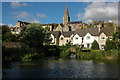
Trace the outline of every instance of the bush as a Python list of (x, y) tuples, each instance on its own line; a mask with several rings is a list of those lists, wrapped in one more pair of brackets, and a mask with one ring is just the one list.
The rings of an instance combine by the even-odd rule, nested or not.
[(62, 49), (63, 49), (60, 54), (60, 57), (65, 58), (69, 56), (70, 55), (70, 51), (69, 48), (68, 48), (64, 46), (64, 48), (62, 45)]
[(32, 61), (32, 59), (38, 54), (36, 53), (27, 53), (29, 54), (25, 54), (21, 57), (21, 61)]
[(92, 45), (91, 49), (96, 50), (100, 49), (99, 48), (99, 45), (97, 41), (95, 40), (92, 44)]

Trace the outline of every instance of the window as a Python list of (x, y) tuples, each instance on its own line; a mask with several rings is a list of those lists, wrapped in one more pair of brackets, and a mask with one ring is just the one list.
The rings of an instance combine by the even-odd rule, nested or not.
[(81, 48), (84, 48), (84, 45), (82, 43)]
[(74, 38), (77, 40), (78, 38), (79, 37)]
[(104, 40), (105, 38), (106, 37), (102, 37), (101, 40)]
[(68, 43), (68, 40), (65, 41)]
[(87, 36), (87, 39), (90, 39), (90, 36)]
[(104, 50), (104, 46), (106, 45), (101, 45), (101, 49)]
[(60, 39), (63, 40), (63, 38)]
[(72, 31), (71, 26), (69, 26), (69, 31)]
[(87, 48), (91, 47), (90, 46), (90, 44), (87, 44)]

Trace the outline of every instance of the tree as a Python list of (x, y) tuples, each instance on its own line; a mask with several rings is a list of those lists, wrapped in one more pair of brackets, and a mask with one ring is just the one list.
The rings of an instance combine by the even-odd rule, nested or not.
[(97, 41), (95, 39), (94, 42), (92, 44), (91, 49), (98, 50), (99, 49), (99, 45)]
[(110, 23), (105, 23), (106, 27), (114, 27), (114, 23), (108, 22)]
[(120, 38), (120, 28), (119, 28), (114, 32), (112, 34), (113, 40), (117, 40), (117, 42)]
[(113, 43), (111, 39), (110, 41), (109, 37), (106, 41), (105, 46), (105, 50), (107, 51), (113, 49), (114, 45), (113, 47)]
[(91, 24), (90, 25), (89, 23), (88, 28), (93, 28), (95, 26)]
[(12, 35), (11, 31), (7, 25), (3, 25), (2, 28), (2, 41), (7, 42), (11, 41), (12, 37)]
[(42, 29), (42, 25), (37, 23), (33, 23), (26, 26), (27, 27), (26, 30), (25, 30), (20, 38), (20, 40), (24, 43), (29, 45), (30, 47), (37, 48), (42, 45), (44, 45), (42, 44), (47, 42), (48, 39), (49, 41), (49, 32), (43, 28)]

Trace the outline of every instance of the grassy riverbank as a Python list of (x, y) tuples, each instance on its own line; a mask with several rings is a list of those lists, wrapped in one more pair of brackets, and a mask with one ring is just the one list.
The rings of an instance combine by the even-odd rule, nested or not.
[(114, 49), (114, 50), (105, 51), (103, 50), (90, 50), (89, 52), (85, 52), (81, 51), (81, 48), (77, 47), (61, 46), (49, 45), (47, 46), (43, 46), (43, 51), (40, 47), (38, 50), (31, 48), (27, 47), (15, 48), (7, 48), (3, 47), (3, 62), (4, 62), (3, 66), (8, 64), (8, 66), (10, 62), (23, 61), (31, 61), (36, 59), (40, 59), (45, 57), (58, 58), (56, 59), (61, 58), (70, 58), (71, 53), (74, 53), (76, 59), (83, 60), (87, 60), (102, 61), (102, 62), (106, 61), (110, 62), (108, 61), (117, 61), (119, 57), (119, 51)]
[(76, 58), (90, 60), (102, 60), (106, 59), (113, 60), (118, 60), (119, 52), (120, 51), (113, 49), (115, 50), (104, 51), (106, 50), (90, 50), (89, 52), (85, 52), (81, 51), (82, 50), (78, 47), (69, 48), (68, 46), (52, 46), (48, 45), (50, 46), (43, 46), (43, 50), (39, 50), (41, 49), (37, 50), (32, 48), (27, 47), (17, 48), (4, 48), (3, 46), (3, 57), (7, 57), (4, 59), (7, 59), (15, 61), (31, 61), (33, 59), (41, 58), (42, 56), (47, 57), (53, 57), (66, 58), (70, 58), (68, 57), (72, 54), (70, 53), (74, 53), (76, 57)]
[(77, 56), (81, 59), (92, 60), (118, 60), (118, 50), (102, 51), (104, 50), (92, 50), (89, 52), (77, 52)]

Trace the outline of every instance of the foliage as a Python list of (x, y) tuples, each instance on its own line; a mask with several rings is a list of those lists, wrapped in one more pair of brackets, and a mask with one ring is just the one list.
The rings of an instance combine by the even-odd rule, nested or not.
[(44, 48), (43, 53), (44, 51), (44, 56), (49, 57), (59, 57), (60, 51), (61, 51), (59, 47), (60, 46), (54, 45), (45, 45)]
[(111, 40), (108, 38), (105, 44), (105, 49), (106, 51), (114, 49), (118, 49), (120, 45), (120, 41), (119, 43), (118, 39), (116, 39), (116, 38)]
[(72, 46), (72, 44), (70, 40), (67, 44), (66, 42), (66, 45), (68, 48)]
[(92, 60), (104, 60), (102, 61), (107, 60), (117, 60), (118, 58), (118, 53), (119, 55), (118, 50), (111, 50), (107, 51), (101, 50), (92, 50), (89, 52), (80, 52), (82, 51), (78, 52), (77, 53), (77, 57), (78, 55), (79, 59)]
[(20, 38), (20, 39), (23, 43), (27, 44), (31, 47), (36, 48), (41, 45), (43, 45), (43, 43), (46, 44), (48, 42), (50, 42), (50, 36), (49, 38), (50, 35), (48, 31), (41, 27), (43, 26), (41, 24), (33, 23), (28, 25), (27, 26), (26, 30), (25, 30)]
[(116, 40), (120, 39), (120, 32), (119, 34), (120, 31), (116, 31), (112, 34), (113, 40)]
[(68, 50), (64, 50), (60, 53), (60, 57), (65, 58), (69, 56), (70, 55), (70, 51), (67, 49)]
[(19, 35), (21, 37), (24, 33), (27, 28), (27, 25), (26, 25), (24, 26), (23, 26)]
[(38, 54), (36, 53), (27, 53), (29, 54), (24, 54), (21, 58), (22, 61), (32, 61), (32, 59)]
[(92, 44), (91, 49), (96, 50), (100, 49), (99, 48), (99, 45), (97, 41), (95, 39), (94, 42)]
[(19, 42), (19, 39), (20, 35), (16, 34), (12, 34), (11, 31), (7, 25), (3, 25), (2, 28), (2, 41), (7, 42)]
[(19, 39), (20, 35), (18, 34), (13, 34), (11, 38), (11, 41), (14, 42), (19, 42)]
[(113, 47), (112, 42), (109, 38), (106, 40), (105, 47), (106, 52), (107, 51), (112, 49)]
[(91, 24), (87, 26), (89, 27), (87, 28), (93, 28), (95, 26)]
[(112, 22), (108, 23), (105, 23), (106, 27), (114, 27), (114, 23), (110, 23)]
[(12, 35), (11, 31), (7, 25), (3, 25), (2, 28), (2, 41), (7, 42), (11, 41), (12, 37), (11, 39)]

